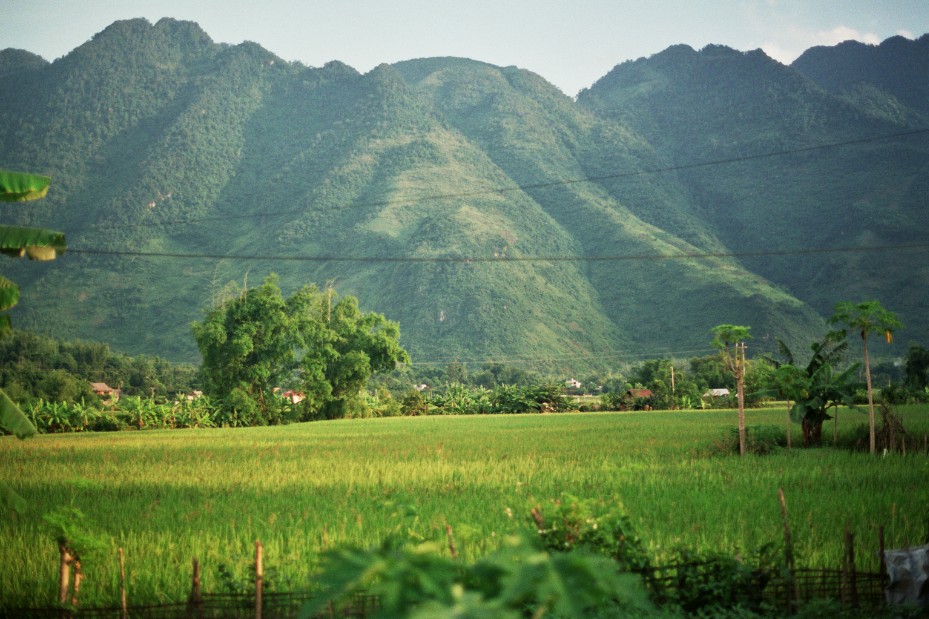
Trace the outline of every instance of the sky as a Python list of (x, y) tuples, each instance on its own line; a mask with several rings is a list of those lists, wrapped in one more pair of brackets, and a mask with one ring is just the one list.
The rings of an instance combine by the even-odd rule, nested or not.
[(617, 64), (658, 53), (671, 45), (684, 43), (698, 50), (708, 44), (720, 44), (744, 51), (759, 49), (787, 65), (808, 48), (853, 40), (876, 44), (893, 35), (915, 38), (929, 32), (929, 0), (345, 0), (0, 0), (4, 28), (0, 34), (0, 48), (22, 48), (52, 61), (63, 56), (117, 20), (143, 17), (154, 23), (163, 17), (194, 21), (216, 42), (235, 44), (252, 40), (285, 60), (316, 67), (337, 59), (365, 73), (379, 64), (424, 57), (455, 56), (534, 71), (572, 97), (595, 82)]

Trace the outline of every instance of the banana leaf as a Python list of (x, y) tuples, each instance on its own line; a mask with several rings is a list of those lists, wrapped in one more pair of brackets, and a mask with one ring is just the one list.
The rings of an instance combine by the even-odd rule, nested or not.
[(0, 170), (0, 201), (4, 202), (27, 201), (39, 199), (47, 194), (50, 183), (50, 177), (40, 175)]
[(9, 309), (17, 304), (19, 297), (19, 290), (18, 286), (8, 279), (0, 275), (0, 310)]
[(1, 388), (0, 390), (0, 426), (13, 433), (19, 438), (23, 439), (36, 434), (36, 429), (30, 420), (8, 396)]
[(0, 253), (15, 257), (27, 256), (34, 260), (52, 260), (56, 257), (58, 252), (64, 252), (66, 245), (64, 233), (38, 228), (30, 228), (14, 226), (0, 226)]
[(21, 514), (25, 513), (27, 506), (27, 502), (12, 489), (8, 484), (0, 482), (0, 510), (12, 510)]

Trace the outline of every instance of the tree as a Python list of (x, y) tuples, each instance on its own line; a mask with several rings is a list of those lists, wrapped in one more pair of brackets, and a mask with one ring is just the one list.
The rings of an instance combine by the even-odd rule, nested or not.
[(906, 378), (906, 387), (914, 391), (924, 390), (929, 384), (929, 350), (919, 345), (911, 344), (907, 355), (905, 364)]
[(390, 371), (399, 363), (409, 362), (409, 356), (399, 345), (399, 326), (376, 313), (359, 311), (357, 298), (346, 296), (333, 305), (333, 291), (320, 292), (315, 286), (305, 286), (285, 300), (273, 274), (260, 287), (247, 290), (208, 312), (206, 318), (192, 327), (203, 360), (201, 371), (205, 390), (242, 416), (251, 417), (251, 423), (274, 423), (281, 403), (273, 396), (275, 388), (291, 386), (303, 392), (305, 398), (300, 404), (306, 418), (320, 415), (328, 418), (344, 416), (372, 374)]
[(714, 336), (712, 342), (713, 346), (719, 349), (725, 368), (736, 380), (737, 391), (738, 413), (739, 450), (740, 456), (744, 456), (746, 452), (746, 438), (744, 404), (745, 358), (745, 345), (744, 341), (751, 338), (749, 334), (750, 327), (727, 324), (721, 324), (712, 329)]
[(856, 304), (849, 302), (841, 302), (837, 304), (833, 316), (829, 319), (830, 324), (842, 324), (847, 330), (858, 331), (862, 340), (869, 411), (869, 435), (870, 453), (875, 454), (876, 448), (875, 419), (873, 401), (873, 395), (868, 348), (868, 335), (872, 333), (882, 333), (888, 344), (892, 343), (893, 330), (903, 328), (902, 324), (895, 314), (887, 310), (877, 301), (866, 301)]
[(789, 348), (779, 340), (780, 352), (785, 361), (770, 360), (776, 367), (773, 377), (773, 383), (779, 394), (795, 404), (788, 410), (792, 419), (801, 424), (804, 446), (819, 445), (821, 440), (823, 422), (833, 418), (828, 414), (830, 409), (837, 410), (840, 405), (852, 406), (858, 384), (853, 378), (858, 369), (857, 363), (841, 372), (835, 372), (835, 365), (843, 359), (848, 346), (847, 340), (841, 332), (829, 332), (821, 342), (814, 343), (811, 347), (813, 354), (807, 365), (802, 368), (796, 365), (794, 357)]
[[(34, 260), (53, 260), (65, 247), (65, 237), (63, 233), (41, 229), (1, 225), (0, 230), (0, 253), (15, 257), (27, 256)], [(0, 170), (0, 202), (15, 202), (36, 200), (45, 196), (50, 185), (50, 178), (45, 176)], [(0, 425), (21, 439), (35, 434), (36, 428), (4, 391), (0, 390)], [(8, 310), (17, 304), (19, 297), (19, 288), (7, 278), (0, 276), (0, 311)], [(0, 488), (0, 505), (19, 510), (23, 509), (23, 500), (4, 483)], [(11, 323), (8, 315), (4, 314), (0, 316), (0, 338), (11, 331)]]

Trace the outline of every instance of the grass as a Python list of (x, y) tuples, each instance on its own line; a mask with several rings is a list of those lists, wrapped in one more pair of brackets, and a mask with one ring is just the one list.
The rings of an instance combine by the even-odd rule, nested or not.
[[(61, 506), (74, 506), (86, 515), (90, 532), (103, 540), (106, 549), (87, 554), (83, 562), (88, 579), (82, 590), (82, 605), (113, 604), (118, 589), (116, 547), (124, 547), (131, 603), (183, 600), (189, 591), (190, 561), (196, 555), (204, 567), (204, 590), (220, 591), (219, 565), (244, 582), (255, 539), (261, 539), (277, 590), (307, 588), (320, 551), (347, 544), (372, 545), (397, 530), (444, 543), (446, 522), (453, 527), (459, 552), (467, 560), (494, 548), (502, 536), (526, 525), (529, 506), (547, 503), (564, 493), (621, 503), (657, 561), (672, 559), (677, 547), (742, 553), (781, 539), (782, 523), (776, 490), (784, 487), (801, 565), (838, 566), (842, 552), (842, 531), (847, 521), (858, 539), (861, 569), (874, 569), (878, 527), (886, 527), (887, 547), (922, 544), (927, 534), (925, 479), (929, 478), (929, 457), (923, 454), (871, 456), (828, 447), (741, 458), (720, 454), (713, 447), (736, 422), (733, 411), (694, 411), (507, 416), (399, 418), (324, 422), (267, 428), (163, 431), (38, 436), (27, 441), (0, 438), (0, 476), (29, 501), (29, 514), (5, 518), (0, 526), (0, 605), (49, 605), (56, 597), (57, 545), (41, 516)], [(911, 434), (929, 434), (929, 408), (912, 407), (902, 410)], [(783, 425), (783, 410), (749, 410), (749, 424)], [(844, 437), (867, 418), (858, 412), (842, 412), (840, 431)]]

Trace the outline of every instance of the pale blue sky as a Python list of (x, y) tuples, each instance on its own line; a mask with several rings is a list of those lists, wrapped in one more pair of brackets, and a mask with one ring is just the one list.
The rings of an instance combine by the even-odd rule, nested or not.
[(698, 49), (710, 43), (727, 45), (740, 50), (761, 49), (786, 64), (812, 45), (832, 45), (850, 38), (874, 44), (898, 33), (913, 39), (929, 31), (929, 0), (716, 0), (710, 1), (650, 0), (311, 0), (0, 0), (0, 12), (4, 25), (0, 38), (0, 49), (11, 47), (32, 51), (51, 61), (65, 55), (116, 20), (143, 16), (153, 23), (165, 16), (197, 22), (214, 41), (235, 44), (250, 39), (286, 60), (317, 66), (337, 59), (365, 73), (379, 63), (434, 56), (462, 56), (503, 66), (515, 65), (538, 73), (570, 95), (590, 85), (620, 62), (654, 54), (673, 44), (686, 43)]

